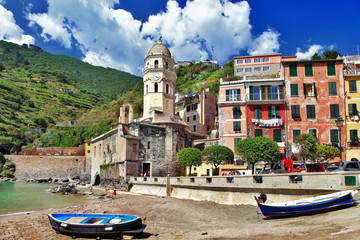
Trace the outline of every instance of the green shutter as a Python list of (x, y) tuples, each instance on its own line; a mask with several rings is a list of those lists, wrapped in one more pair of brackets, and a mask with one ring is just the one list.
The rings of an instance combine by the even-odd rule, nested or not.
[(358, 139), (358, 131), (356, 130), (350, 130), (350, 141), (356, 141), (357, 143)]
[(307, 96), (306, 88), (306, 84), (304, 82), (303, 84), (303, 88), (304, 96)]
[(279, 85), (279, 91), (280, 99), (284, 99), (284, 92), (283, 85)]
[(266, 99), (266, 93), (265, 86), (261, 86), (261, 99), (264, 100)]
[(262, 137), (263, 135), (263, 129), (255, 129), (255, 137)]
[(328, 76), (334, 76), (336, 75), (335, 64), (336, 63), (328, 63), (327, 66), (327, 72)]
[(279, 118), (280, 118), (280, 106), (276, 106), (276, 117)]
[(261, 119), (262, 117), (261, 107), (259, 106), (255, 106), (254, 109), (254, 118), (257, 119)]
[(239, 121), (234, 121), (233, 124), (233, 130), (236, 131), (241, 131), (241, 122)]
[(297, 137), (301, 135), (301, 131), (297, 129), (295, 130), (293, 130), (293, 141), (295, 141)]
[(267, 99), (270, 100), (271, 100), (271, 86), (269, 85), (267, 85), (266, 89), (267, 87)]
[(349, 115), (356, 115), (357, 113), (357, 104), (348, 104)]
[(240, 118), (241, 112), (240, 111), (240, 107), (238, 106), (234, 106), (232, 110), (233, 110), (233, 118)]
[(237, 145), (241, 140), (241, 138), (234, 138), (234, 149), (235, 149)]
[(313, 71), (312, 64), (305, 64), (305, 76), (313, 76)]
[(226, 90), (226, 101), (230, 101), (230, 90)]
[(240, 89), (236, 89), (236, 100), (238, 101), (242, 100), (241, 99)]
[(291, 96), (298, 96), (299, 95), (298, 92), (298, 84), (292, 84), (290, 85), (291, 87)]
[(314, 89), (314, 96), (317, 96), (317, 92), (316, 83), (313, 83)]
[(250, 96), (250, 100), (254, 100), (253, 95), (253, 86), (250, 86), (249, 88)]
[(297, 65), (295, 64), (293, 65), (289, 65), (290, 71), (290, 77), (298, 76), (297, 75)]
[(268, 106), (268, 119), (271, 119), (272, 117), (272, 107), (270, 106)]
[(281, 131), (281, 129), (273, 129), (273, 140), (276, 142), (282, 142)]
[(337, 83), (335, 82), (329, 82), (328, 85), (329, 91), (329, 95), (337, 95)]
[(339, 130), (330, 130), (331, 140), (332, 143), (336, 143), (339, 142)]

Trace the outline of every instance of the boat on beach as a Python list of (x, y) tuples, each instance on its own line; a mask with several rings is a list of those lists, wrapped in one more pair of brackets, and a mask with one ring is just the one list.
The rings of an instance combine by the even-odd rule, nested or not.
[(356, 200), (353, 199), (353, 197), (359, 190), (347, 190), (344, 191), (302, 199), (292, 201), (273, 203), (269, 203), (265, 204), (261, 199), (262, 198), (258, 199), (255, 195), (255, 199), (259, 207), (265, 218), (270, 218), (289, 217), (301, 215), (311, 214), (329, 211), (338, 208), (350, 205), (356, 204)]
[(146, 226), (146, 225), (142, 223), (142, 219), (140, 217), (132, 215), (103, 214), (95, 214), (61, 213), (55, 213), (53, 214), (48, 214), (48, 216), (51, 226), (56, 232), (75, 237), (119, 237), (125, 234), (139, 234), (143, 232)]

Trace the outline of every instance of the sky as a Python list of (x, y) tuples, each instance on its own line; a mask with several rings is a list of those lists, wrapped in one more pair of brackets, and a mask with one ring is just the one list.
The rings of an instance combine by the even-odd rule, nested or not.
[(284, 56), (296, 56), (300, 59), (308, 59), (315, 53), (321, 54), (323, 50), (336, 50), (345, 55), (357, 55), (360, 43), (359, 18), (360, 0), (250, 0), (246, 1), (230, 0), (74, 0), (0, 0), (0, 39), (19, 44), (33, 44), (52, 54), (59, 54), (71, 56), (94, 65), (114, 68), (140, 76), (146, 54), (162, 35), (163, 42), (170, 50), (176, 62), (197, 60), (218, 59), (221, 66), (236, 56), (258, 55), (280, 53)]

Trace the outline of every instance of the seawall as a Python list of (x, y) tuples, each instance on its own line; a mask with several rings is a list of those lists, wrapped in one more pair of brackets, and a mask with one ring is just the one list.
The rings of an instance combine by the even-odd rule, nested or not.
[(188, 199), (202, 201), (211, 201), (222, 204), (246, 204), (257, 205), (253, 196), (258, 196), (262, 193), (266, 193), (268, 198), (268, 202), (290, 201), (306, 197), (349, 189), (359, 189), (359, 180), (360, 172), (327, 172), (323, 173), (284, 174), (274, 174), (241, 176), (198, 177), (131, 177), (130, 182), (132, 185), (131, 192), (143, 194), (162, 196), (168, 196), (181, 199)]

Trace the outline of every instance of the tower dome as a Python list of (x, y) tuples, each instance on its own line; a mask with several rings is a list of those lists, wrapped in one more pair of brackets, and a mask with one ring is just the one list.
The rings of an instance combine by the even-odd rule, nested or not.
[(149, 51), (147, 55), (147, 56), (152, 55), (164, 55), (168, 57), (171, 57), (171, 54), (168, 48), (163, 44), (162, 43), (161, 36), (158, 41)]

